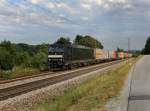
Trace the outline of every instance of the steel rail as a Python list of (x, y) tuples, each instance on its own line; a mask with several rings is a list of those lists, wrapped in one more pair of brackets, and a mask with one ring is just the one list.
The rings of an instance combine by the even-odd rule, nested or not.
[(24, 94), (31, 91), (41, 88), (51, 85), (61, 82), (65, 80), (71, 79), (78, 76), (86, 74), (90, 72), (92, 72), (106, 67), (117, 64), (123, 61), (115, 61), (110, 63), (104, 64), (102, 64), (95, 67), (91, 67), (90, 69), (90, 67), (87, 69), (77, 71), (65, 74), (53, 76), (49, 78), (43, 79), (36, 81), (31, 82), (19, 85), (9, 87), (2, 89), (0, 89), (0, 101), (5, 100), (9, 98), (14, 97), (19, 95)]
[[(63, 73), (64, 71), (64, 73), (68, 71), (65, 70), (63, 71), (49, 72), (48, 71), (34, 75), (24, 76), (10, 79), (2, 80), (0, 80), (0, 84), (2, 84), (14, 82), (22, 80), (24, 80), (32, 78), (40, 77), (48, 75), (52, 74), (50, 75), (53, 75), (59, 73)], [(111, 63), (112, 61), (108, 61), (110, 62), (107, 62), (99, 64), (92, 65), (83, 67), (81, 67), (73, 69), (74, 71), (80, 69), (82, 70), (82, 68), (91, 67), (96, 65), (100, 65), (107, 64)], [(113, 62), (114, 62), (115, 61), (113, 61)]]

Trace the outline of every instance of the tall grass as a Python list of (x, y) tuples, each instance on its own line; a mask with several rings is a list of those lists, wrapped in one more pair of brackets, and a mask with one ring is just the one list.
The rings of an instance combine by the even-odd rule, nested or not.
[(38, 74), (40, 71), (37, 69), (29, 68), (19, 67), (15, 67), (13, 71), (0, 71), (0, 78), (3, 79), (7, 79), (20, 77), (25, 76), (29, 76), (34, 74)]
[(123, 86), (125, 80), (131, 67), (131, 63), (132, 63), (133, 65), (134, 61), (130, 61), (132, 62), (125, 64), (120, 66), (119, 68), (115, 69), (103, 74), (103, 75), (92, 78), (94, 79), (89, 80), (81, 85), (80, 86), (69, 89), (64, 95), (55, 97), (54, 96), (53, 100), (46, 101), (42, 101), (42, 102), (38, 104), (33, 107), (33, 111), (74, 111), (90, 111), (94, 109), (95, 109), (94, 111), (98, 109), (98, 111), (105, 111), (105, 110), (104, 106), (109, 99), (113, 97), (118, 95)]

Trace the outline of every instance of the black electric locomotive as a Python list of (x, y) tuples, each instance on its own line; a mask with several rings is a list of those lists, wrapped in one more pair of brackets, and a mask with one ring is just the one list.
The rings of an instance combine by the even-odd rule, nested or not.
[(49, 52), (48, 57), (49, 69), (53, 69), (51, 70), (58, 69), (62, 69), (66, 68), (71, 69), (73, 68), (71, 67), (82, 66), (92, 63), (94, 59), (94, 54), (93, 56), (94, 50), (94, 49), (88, 47), (76, 45), (65, 45), (57, 44), (53, 44), (49, 46)]

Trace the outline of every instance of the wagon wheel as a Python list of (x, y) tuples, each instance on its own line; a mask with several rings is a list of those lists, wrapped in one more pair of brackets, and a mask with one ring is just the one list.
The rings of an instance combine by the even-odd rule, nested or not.
[(71, 64), (69, 64), (68, 67), (69, 70), (73, 69), (73, 65)]

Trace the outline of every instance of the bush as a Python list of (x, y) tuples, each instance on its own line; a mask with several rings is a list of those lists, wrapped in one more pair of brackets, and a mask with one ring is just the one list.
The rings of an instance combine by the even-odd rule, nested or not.
[(36, 54), (32, 59), (32, 63), (31, 63), (33, 68), (37, 68), (41, 70), (45, 70), (47, 67), (47, 54), (43, 53), (44, 52), (40, 52)]
[(21, 52), (17, 54), (17, 64), (20, 65), (24, 66), (25, 67), (31, 67), (31, 57), (30, 57), (28, 52)]
[(11, 56), (11, 52), (10, 54), (5, 48), (0, 48), (0, 69), (3, 70), (7, 70), (5, 71), (10, 70), (12, 70), (14, 66), (14, 60), (12, 54)]

